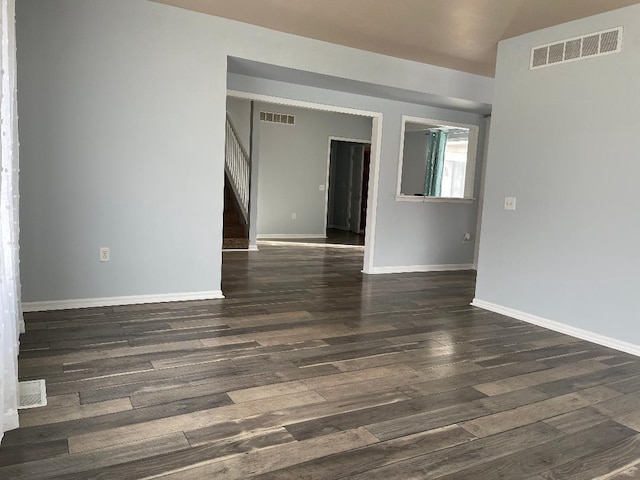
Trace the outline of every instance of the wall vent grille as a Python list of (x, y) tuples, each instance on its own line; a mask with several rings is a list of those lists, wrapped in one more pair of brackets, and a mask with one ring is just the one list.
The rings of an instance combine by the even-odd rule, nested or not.
[(285, 125), (295, 125), (295, 116), (287, 114), (270, 112), (266, 112), (262, 111), (260, 114), (260, 120), (265, 122), (282, 124)]
[(617, 27), (617, 28), (576, 37), (553, 43), (532, 48), (530, 60), (530, 69), (534, 69), (600, 56), (621, 52), (622, 46), (622, 41), (623, 27)]

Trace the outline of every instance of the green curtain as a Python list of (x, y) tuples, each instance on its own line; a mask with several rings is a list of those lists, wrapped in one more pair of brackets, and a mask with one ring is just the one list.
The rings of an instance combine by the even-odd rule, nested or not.
[(440, 130), (431, 130), (428, 134), (427, 163), (425, 183), (424, 196), (441, 196), (441, 186), (444, 168), (445, 152), (448, 135), (447, 132)]

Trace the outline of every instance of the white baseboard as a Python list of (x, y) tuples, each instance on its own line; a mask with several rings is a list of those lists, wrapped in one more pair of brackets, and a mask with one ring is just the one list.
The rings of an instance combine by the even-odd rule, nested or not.
[(537, 316), (521, 311), (475, 298), (472, 302), (471, 305), (516, 319), (561, 333), (630, 354), (640, 356), (640, 346), (636, 345), (572, 326), (552, 320)]
[(326, 234), (258, 234), (256, 239), (325, 239), (327, 238)]
[[(0, 414), (0, 419), (3, 423), (3, 429), (0, 429), (0, 433), (4, 430), (5, 431), (13, 430), (19, 428), (19, 415), (17, 409), (11, 409), (3, 413), (5, 414)], [(2, 435), (0, 434), (0, 440), (2, 439)]]
[(380, 274), (403, 273), (428, 272), (458, 271), (465, 270), (473, 270), (473, 264), (445, 264), (443, 265), (420, 265), (400, 266), (378, 267), (374, 267), (368, 270), (362, 271), (366, 274)]
[(223, 247), (222, 252), (243, 252), (254, 251), (258, 251), (258, 246), (256, 245), (249, 245), (248, 248), (224, 248)]
[(80, 308), (114, 306), (140, 304), (172, 302), (199, 300), (221, 299), (225, 298), (222, 291), (203, 291), (201, 292), (190, 292), (170, 294), (143, 295), (133, 296), (110, 297), (79, 299), (50, 301), (30, 302), (26, 302), (21, 305), (24, 312), (31, 312), (61, 310)]
[(300, 241), (282, 240), (265, 240), (260, 240), (261, 245), (278, 246), (285, 246), (289, 247), (293, 246), (300, 247), (302, 246), (307, 247), (319, 248), (338, 249), (347, 249), (364, 251), (365, 246), (361, 245), (335, 244), (331, 243), (311, 242), (304, 242), (304, 239), (300, 239)]

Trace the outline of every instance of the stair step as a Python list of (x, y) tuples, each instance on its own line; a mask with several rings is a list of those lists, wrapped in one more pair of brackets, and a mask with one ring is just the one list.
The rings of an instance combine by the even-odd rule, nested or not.
[(249, 240), (246, 238), (223, 238), (223, 249), (248, 249), (249, 245)]
[(244, 237), (246, 236), (245, 231), (245, 227), (241, 225), (224, 225), (223, 230), (223, 238), (229, 238)]
[(234, 211), (225, 211), (223, 215), (223, 219), (225, 223), (237, 223), (241, 222), (241, 216), (238, 212)]
[(248, 226), (246, 225), (238, 203), (232, 190), (228, 179), (225, 174), (225, 186), (223, 222), (223, 244), (224, 248), (248, 248)]

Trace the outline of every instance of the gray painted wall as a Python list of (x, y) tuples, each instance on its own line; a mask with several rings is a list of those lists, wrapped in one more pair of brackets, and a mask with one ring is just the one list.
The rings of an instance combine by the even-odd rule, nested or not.
[[(372, 127), (370, 118), (296, 108), (288, 108), (255, 102), (255, 129), (260, 136), (260, 141), (255, 143), (254, 153), (262, 159), (262, 173), (256, 176), (258, 182), (254, 191), (255, 207), (261, 213), (256, 216), (256, 233), (258, 237), (262, 235), (324, 235), (326, 200), (325, 190), (319, 190), (320, 185), (327, 187), (326, 183), (329, 136), (337, 136), (370, 140)], [(227, 101), (227, 111), (243, 145), (249, 150), (251, 105), (249, 100), (229, 97)], [(263, 122), (259, 122), (260, 111), (292, 114), (296, 116), (296, 125), (290, 126)], [(291, 218), (293, 213), (297, 214), (295, 220)]]
[[(640, 288), (640, 257), (636, 240), (640, 237), (640, 198), (637, 194), (640, 169), (637, 144), (640, 106), (637, 83), (640, 76), (640, 6), (633, 6), (504, 41), (500, 44), (496, 80), (496, 93), (491, 128), (476, 298), (617, 339), (640, 345), (637, 305)], [(531, 47), (614, 27), (625, 26), (622, 53), (529, 71), (528, 65)], [(517, 196), (517, 211), (503, 211), (504, 196)]]
[(405, 132), (402, 172), (401, 193), (407, 195), (421, 194), (425, 191), (426, 168), (426, 161), (429, 138), (424, 131), (418, 131), (416, 132)]
[[(232, 56), (317, 73), (420, 92), (429, 97), (443, 97), (491, 104), (493, 83), (491, 79), (307, 39), (142, 0), (22, 0), (17, 4), (21, 159), (21, 236), (23, 300), (36, 301), (219, 290), (220, 284), (227, 56)], [(402, 264), (406, 259), (396, 243), (380, 238), (378, 264)], [(382, 178), (396, 178), (393, 168), (397, 140), (389, 138)], [(388, 229), (393, 208), (386, 197), (381, 206), (382, 229)], [(107, 245), (113, 250), (111, 263), (98, 263), (98, 247)], [(444, 221), (459, 207), (448, 204), (437, 214)], [(476, 214), (466, 211), (463, 222), (450, 222), (456, 231)], [(394, 123), (385, 123), (385, 135), (398, 136)], [(420, 206), (406, 206), (407, 212), (421, 214)], [(369, 100), (360, 103), (374, 108)]]
[(232, 124), (237, 132), (240, 141), (246, 152), (249, 153), (250, 147), (251, 125), (251, 102), (248, 100), (230, 97), (227, 97), (226, 105), (226, 109)]
[[(371, 138), (372, 126), (370, 118), (275, 105), (256, 103), (256, 110), (295, 115), (295, 126), (290, 126), (264, 122), (259, 122), (260, 134), (260, 166), (258, 202), (258, 235), (325, 235), (326, 191), (329, 147), (329, 136), (337, 136), (367, 140)], [(296, 213), (296, 220), (292, 219), (292, 213)], [(320, 190), (320, 184), (326, 189)]]
[[(223, 195), (223, 155), (216, 155), (224, 144), (225, 70), (219, 67), (226, 59), (206, 45), (212, 42), (207, 18), (187, 15), (142, 1), (26, 1), (17, 2), (19, 124), (21, 141), (21, 260), (23, 301), (38, 301), (220, 290), (221, 218)], [(100, 246), (111, 247), (111, 262), (100, 264), (98, 254)]]
[(430, 118), (453, 122), (480, 125), (478, 152), (480, 156), (476, 162), (475, 191), (477, 196), (479, 187), (484, 134), (484, 119), (477, 114), (431, 107), (345, 93), (240, 75), (230, 74), (228, 80), (230, 89), (264, 95), (379, 112), (384, 114), (382, 143), (374, 259), (374, 267), (457, 264), (472, 264), (474, 260), (474, 242), (463, 243), (464, 233), (475, 233), (476, 225), (477, 202), (471, 203), (426, 202), (420, 203), (396, 201), (401, 125), (402, 115)]
[(258, 227), (258, 209), (260, 165), (260, 130), (259, 126), (260, 118), (260, 111), (256, 108), (254, 103), (253, 120), (254, 127), (252, 131), (252, 148), (250, 192), (249, 205), (249, 244), (250, 248), (257, 247)]

